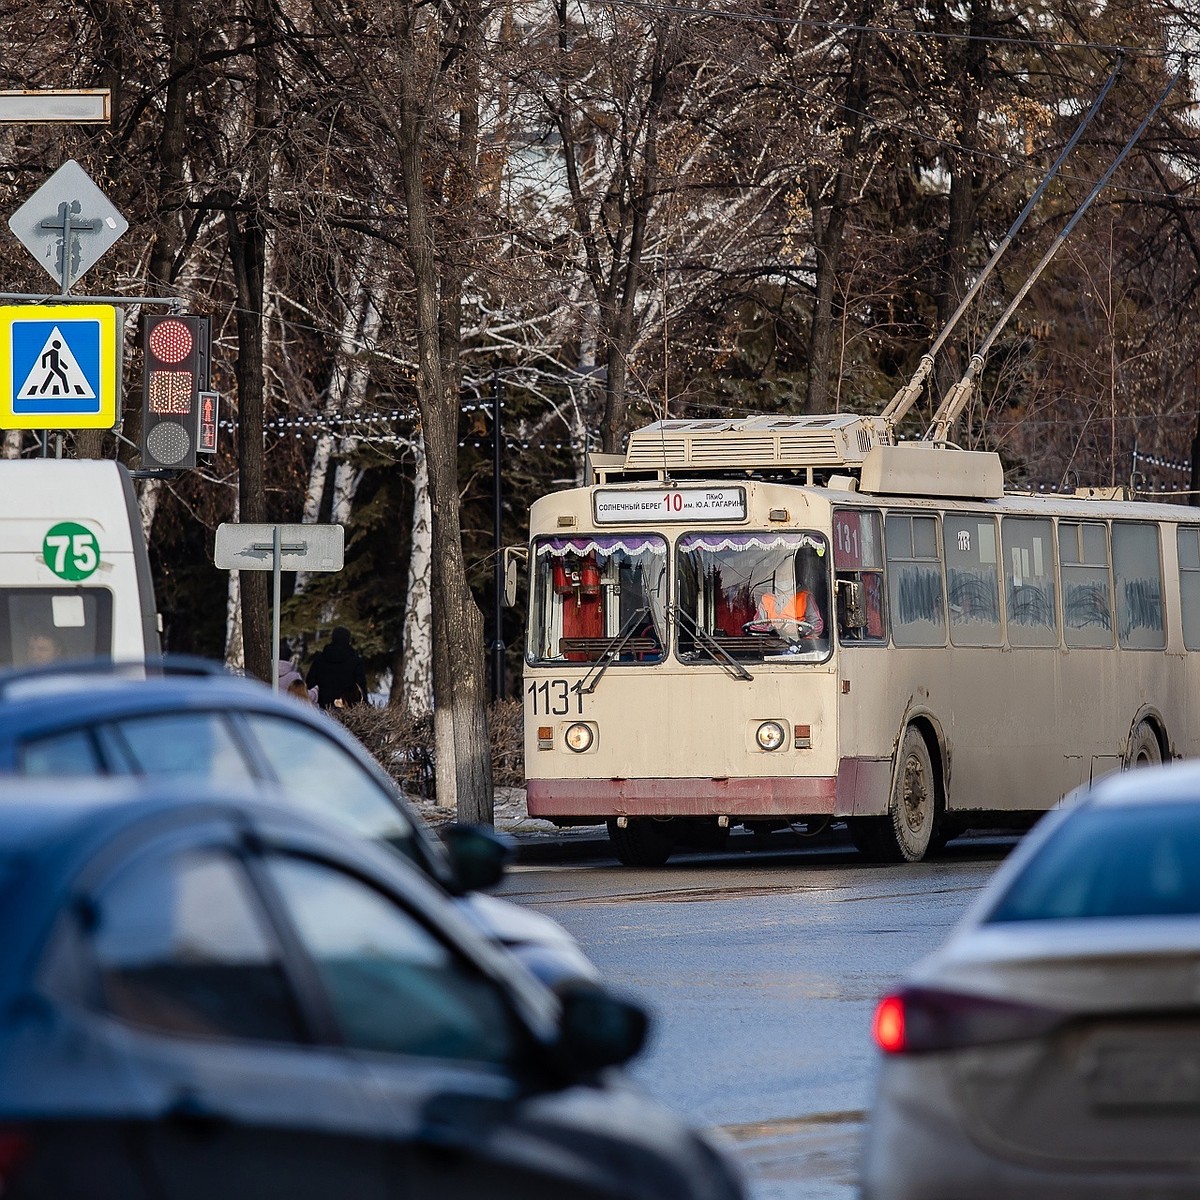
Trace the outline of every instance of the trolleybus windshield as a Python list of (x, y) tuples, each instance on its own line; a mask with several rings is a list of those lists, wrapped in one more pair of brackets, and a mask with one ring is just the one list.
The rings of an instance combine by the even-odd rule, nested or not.
[(715, 531), (683, 534), (677, 544), (678, 602), (682, 618), (677, 627), (677, 652), (684, 662), (712, 662), (705, 638), (711, 639), (733, 658), (748, 661), (822, 661), (830, 654), (829, 554), (826, 539), (817, 533), (785, 531), (737, 532)]
[(665, 635), (667, 541), (659, 535), (621, 534), (538, 538), (533, 547), (531, 622), (529, 643), (531, 662), (597, 662), (620, 644), (616, 665), (657, 662), (662, 660)]

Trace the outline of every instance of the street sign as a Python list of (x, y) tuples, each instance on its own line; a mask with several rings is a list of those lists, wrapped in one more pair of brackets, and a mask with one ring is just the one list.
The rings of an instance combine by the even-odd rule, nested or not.
[(118, 422), (118, 395), (120, 343), (123, 332), (123, 311), (111, 305), (25, 305), (0, 307), (0, 429), (64, 429), (113, 428)]
[[(280, 641), (281, 571), (341, 571), (344, 559), (344, 528), (336, 524), (264, 524), (222, 523), (217, 527), (214, 556), (215, 566), (228, 570), (270, 570), (273, 574), (272, 627), (272, 647), (278, 647)], [(278, 654), (272, 654), (272, 687), (278, 689)]]
[(214, 557), (217, 568), (228, 570), (273, 570), (273, 535), (278, 528), (280, 537), (279, 570), (286, 571), (327, 572), (340, 571), (344, 563), (344, 528), (336, 524), (282, 524), (221, 523), (217, 528)]
[(111, 90), (107, 88), (92, 89), (43, 89), (16, 91), (0, 91), (0, 123), (14, 123), (18, 124), (56, 122), (85, 123), (108, 123), (111, 116)]
[(15, 236), (59, 285), (64, 294), (128, 229), (128, 222), (75, 160), (68, 160), (10, 217), (9, 226)]

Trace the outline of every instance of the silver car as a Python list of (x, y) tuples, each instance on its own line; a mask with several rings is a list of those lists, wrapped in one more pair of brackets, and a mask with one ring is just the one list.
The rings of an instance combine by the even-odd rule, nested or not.
[(1197, 1197), (1200, 1193), (1200, 763), (1142, 770), (1108, 778), (1041, 822), (1000, 870), (945, 943), (878, 1005), (873, 1031), (883, 1055), (861, 1168), (865, 1200), (997, 1200)]

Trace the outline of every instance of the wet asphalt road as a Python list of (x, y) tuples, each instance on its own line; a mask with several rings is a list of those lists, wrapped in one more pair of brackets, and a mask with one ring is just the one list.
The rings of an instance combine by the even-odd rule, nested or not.
[(680, 857), (659, 870), (624, 869), (614, 862), (516, 868), (501, 894), (551, 915), (575, 935), (612, 986), (644, 1002), (656, 1017), (651, 1042), (633, 1072), (647, 1090), (693, 1122), (725, 1129), (753, 1183), (754, 1200), (848, 1200), (855, 1195), (856, 1158), (876, 1062), (868, 1031), (876, 999), (917, 959), (937, 945), (1013, 844), (1012, 839), (971, 839), (954, 843), (938, 862), (901, 867), (867, 865), (848, 847)]

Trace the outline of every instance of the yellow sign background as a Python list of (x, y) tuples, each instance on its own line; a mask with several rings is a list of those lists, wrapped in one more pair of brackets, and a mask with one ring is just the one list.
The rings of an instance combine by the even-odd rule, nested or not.
[[(118, 424), (120, 339), (123, 335), (123, 311), (111, 305), (81, 304), (21, 305), (0, 306), (0, 429), (107, 429)], [(25, 381), (23, 372), (14, 367), (14, 327), (33, 322), (60, 325), (87, 320), (99, 322), (99, 374), (95, 412), (81, 413), (18, 412), (15, 407), (17, 395)], [(15, 378), (16, 373), (22, 373), (22, 379)]]

